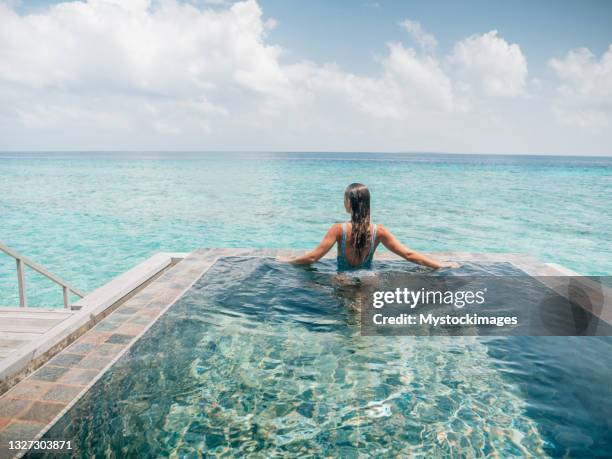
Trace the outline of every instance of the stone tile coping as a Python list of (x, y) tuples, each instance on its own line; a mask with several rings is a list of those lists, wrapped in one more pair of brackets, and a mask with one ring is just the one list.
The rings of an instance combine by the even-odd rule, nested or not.
[[(84, 333), (35, 372), (14, 386), (0, 398), (0, 458), (23, 455), (26, 451), (8, 451), (7, 441), (38, 439), (64, 414), (75, 404), (78, 400), (158, 319), (173, 304), (221, 257), (234, 256), (254, 256), (259, 257), (292, 256), (302, 252), (290, 250), (211, 249), (200, 249), (193, 252), (121, 304), (92, 328)], [(532, 276), (566, 276), (568, 272), (519, 254), (480, 254), (456, 253), (430, 254), (438, 258), (465, 261), (509, 262)], [(393, 254), (383, 252), (377, 255), (377, 259), (398, 259)], [(326, 258), (334, 258), (332, 253)], [(107, 288), (112, 282), (101, 288)]]

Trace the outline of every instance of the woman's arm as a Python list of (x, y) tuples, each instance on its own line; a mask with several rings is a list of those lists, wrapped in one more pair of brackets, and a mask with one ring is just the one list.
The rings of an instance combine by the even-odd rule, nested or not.
[(380, 236), (380, 240), (384, 246), (392, 252), (411, 262), (436, 269), (447, 267), (454, 268), (458, 268), (460, 264), (453, 262), (440, 262), (432, 259), (418, 252), (412, 250), (405, 246), (387, 229), (383, 225), (378, 225), (378, 233)]
[(330, 228), (318, 246), (313, 250), (299, 257), (287, 261), (293, 264), (309, 264), (314, 263), (324, 256), (334, 245), (337, 240), (341, 226), (340, 224), (333, 224)]

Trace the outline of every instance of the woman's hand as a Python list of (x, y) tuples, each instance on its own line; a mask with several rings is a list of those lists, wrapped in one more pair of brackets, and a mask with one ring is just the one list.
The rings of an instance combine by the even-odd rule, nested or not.
[(444, 268), (457, 269), (461, 267), (461, 266), (459, 263), (451, 261), (445, 261), (440, 263), (440, 268), (438, 269)]
[(277, 256), (275, 260), (275, 261), (283, 263), (292, 263), (295, 259), (296, 258), (285, 256)]

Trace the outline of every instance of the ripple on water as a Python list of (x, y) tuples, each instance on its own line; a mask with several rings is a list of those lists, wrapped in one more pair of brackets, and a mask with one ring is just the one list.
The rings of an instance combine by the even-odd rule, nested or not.
[[(549, 378), (573, 372), (566, 358), (577, 342), (557, 341), (545, 346), (544, 340), (528, 344), (491, 338), (361, 337), (351, 312), (344, 307), (343, 290), (336, 287), (327, 271), (305, 270), (254, 259), (223, 259), (163, 316), (136, 345), (48, 433), (47, 438), (73, 438), (77, 448), (92, 454), (148, 454), (157, 457), (193, 455), (205, 451), (208, 455), (253, 455), (262, 457), (311, 454), (311, 456), (376, 456), (407, 455), (467, 457), (519, 457), (554, 455), (565, 451), (583, 451), (590, 446), (600, 449), (606, 432), (601, 420), (581, 419), (587, 431), (566, 421), (576, 402), (563, 396), (552, 399)], [(600, 399), (605, 382), (590, 379), (585, 374), (580, 384), (586, 391), (582, 403)], [(534, 367), (541, 367), (544, 380), (536, 378)], [(596, 351), (610, 341), (593, 342)], [(556, 362), (550, 353), (555, 348), (559, 358)], [(566, 395), (573, 393), (573, 386), (565, 386)], [(583, 450), (571, 449), (582, 441)]]

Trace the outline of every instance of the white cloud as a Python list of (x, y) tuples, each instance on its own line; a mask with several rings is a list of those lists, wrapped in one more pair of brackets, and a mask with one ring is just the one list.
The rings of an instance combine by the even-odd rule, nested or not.
[(427, 107), (446, 111), (452, 109), (453, 99), (450, 79), (442, 70), (438, 61), (430, 56), (418, 56), (414, 49), (404, 47), (399, 43), (393, 43), (388, 45), (390, 50), (389, 56), (383, 62), (387, 78), (394, 83), (403, 94), (402, 103), (406, 106)]
[[(527, 115), (538, 113), (538, 107), (510, 108), (499, 97), (522, 104), (534, 103), (531, 99), (518, 97), (526, 93), (527, 63), (518, 45), (508, 43), (494, 31), (460, 40), (447, 56), (436, 51), (438, 41), (414, 19), (401, 22), (419, 46), (410, 47), (398, 42), (390, 43), (369, 75), (346, 72), (338, 64), (296, 60), (289, 62), (281, 47), (271, 42), (269, 31), (278, 25), (273, 18), (266, 18), (255, 0), (232, 3), (219, 2), (213, 7), (201, 1), (95, 0), (59, 3), (33, 14), (21, 15), (0, 0), (0, 148), (181, 149), (263, 150), (268, 149), (379, 150), (513, 151), (535, 145), (541, 150), (541, 138), (529, 137), (533, 124)], [(559, 71), (567, 92), (601, 94), (602, 88), (590, 92), (581, 86), (586, 78), (598, 88), (603, 87), (598, 77), (609, 57), (600, 61), (586, 57), (592, 71), (575, 79), (571, 70)], [(571, 112), (562, 107), (564, 116)]]
[(202, 3), (212, 5), (225, 5), (229, 2), (226, 0), (202, 0)]
[(550, 59), (549, 64), (555, 72), (561, 83), (557, 89), (558, 96), (553, 107), (553, 111), (562, 123), (586, 127), (600, 128), (609, 125), (612, 120), (612, 47), (611, 44), (599, 60), (589, 49), (581, 48), (570, 50), (563, 59)]
[(438, 44), (437, 39), (432, 34), (426, 33), (421, 24), (417, 21), (407, 19), (399, 23), (403, 28), (409, 32), (416, 41), (423, 49), (428, 51), (432, 51), (436, 49)]
[(512, 97), (525, 94), (525, 90), (527, 75), (527, 61), (518, 44), (510, 44), (497, 35), (497, 31), (493, 30), (482, 35), (473, 35), (455, 44), (450, 60), (451, 63), (457, 66), (459, 80), (470, 90), (480, 90), (489, 96)]
[(331, 95), (339, 96), (362, 113), (378, 118), (401, 119), (407, 115), (421, 111), (447, 112), (453, 109), (453, 98), (450, 80), (444, 73), (436, 60), (428, 56), (418, 56), (414, 49), (404, 47), (399, 43), (388, 43), (389, 54), (381, 61), (384, 72), (380, 78), (364, 77), (344, 72), (334, 65), (321, 66), (311, 63), (301, 63), (288, 68), (291, 83), (297, 94), (307, 93), (311, 99), (320, 95), (327, 97)]
[(0, 79), (17, 85), (85, 91), (130, 91), (162, 96), (172, 96), (234, 84), (256, 91), (273, 91), (284, 83), (284, 77), (278, 63), (280, 48), (263, 44), (265, 26), (261, 19), (261, 10), (254, 0), (238, 3), (225, 10), (199, 10), (192, 6), (168, 1), (153, 7), (148, 0), (91, 0), (87, 3), (77, 2), (60, 3), (41, 14), (20, 16), (8, 7), (0, 5)]
[[(117, 116), (126, 119), (119, 128), (136, 130), (148, 125), (155, 132), (176, 133), (188, 126), (209, 126), (208, 120), (226, 117), (242, 99), (256, 100), (261, 97), (277, 97), (288, 81), (279, 63), (280, 48), (265, 43), (266, 31), (275, 26), (275, 21), (264, 21), (258, 4), (253, 0), (247, 0), (222, 9), (199, 9), (191, 5), (168, 1), (153, 4), (147, 0), (90, 0), (86, 2), (69, 2), (57, 4), (38, 14), (19, 15), (6, 4), (0, 4), (0, 83), (6, 98), (0, 98), (0, 126), (5, 125), (15, 116), (29, 127), (35, 119), (38, 125), (61, 126), (62, 115), (65, 126), (74, 126), (75, 118), (67, 115), (79, 111), (119, 109), (113, 98), (131, 99), (131, 103), (121, 104), (121, 113)], [(156, 113), (140, 108), (144, 106), (158, 106)], [(55, 106), (54, 116), (42, 116)], [(82, 119), (95, 119), (93, 115)], [(179, 117), (177, 110), (184, 111)]]

